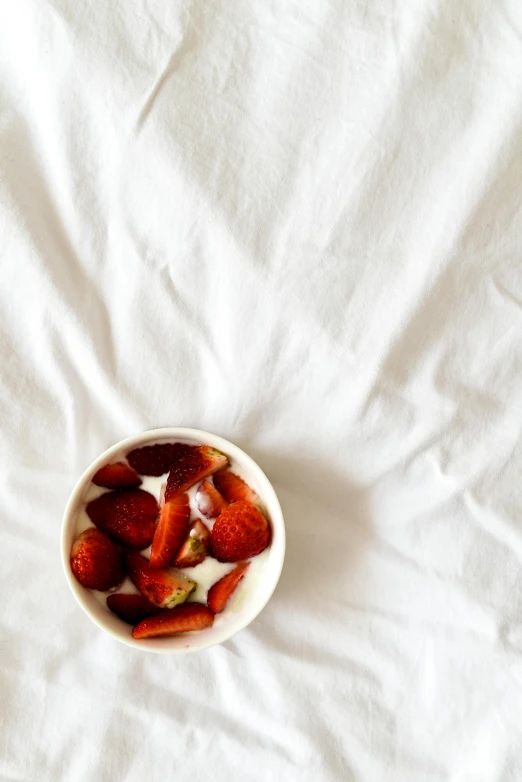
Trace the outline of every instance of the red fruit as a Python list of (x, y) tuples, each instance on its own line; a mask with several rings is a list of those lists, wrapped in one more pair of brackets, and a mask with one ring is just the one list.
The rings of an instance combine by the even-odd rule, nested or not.
[(175, 559), (173, 562), (174, 566), (183, 568), (188, 567), (193, 567), (203, 562), (209, 552), (210, 544), (210, 533), (208, 529), (202, 521), (196, 520), (190, 527), (188, 534)]
[(87, 504), (86, 512), (95, 525), (107, 534), (116, 542), (130, 548), (140, 550), (149, 546), (153, 539), (158, 508), (157, 502), (151, 494), (140, 489), (108, 492)]
[(92, 478), (92, 482), (97, 486), (114, 489), (121, 488), (135, 488), (141, 485), (142, 481), (140, 477), (133, 468), (122, 462), (117, 462), (112, 464), (108, 464), (98, 470)]
[(116, 586), (123, 580), (124, 570), (121, 552), (113, 542), (102, 532), (94, 528), (88, 528), (75, 540), (72, 547), (70, 560), (72, 572), (76, 578), (84, 587), (101, 591), (105, 591)]
[(197, 586), (196, 582), (172, 568), (153, 568), (146, 558), (135, 552), (128, 552), (126, 556), (127, 572), (132, 581), (141, 593), (153, 604), (162, 608), (171, 608), (185, 601), (188, 596)]
[(267, 520), (255, 506), (245, 501), (239, 501), (231, 504), (222, 512), (214, 524), (211, 533), (211, 539), (213, 554), (219, 561), (226, 562), (236, 561), (250, 558), (260, 553), (270, 544), (270, 528)]
[(208, 607), (197, 603), (189, 603), (170, 610), (165, 610), (153, 617), (142, 621), (132, 630), (133, 637), (137, 639), (162, 636), (167, 636), (204, 629), (211, 626), (214, 621), (214, 615)]
[(195, 499), (199, 512), (207, 518), (214, 518), (218, 516), (225, 507), (229, 504), (215, 487), (210, 480), (204, 480), (198, 488)]
[(223, 611), (230, 597), (244, 576), (250, 564), (249, 562), (241, 562), (229, 573), (223, 577), (212, 586), (208, 592), (207, 599), (207, 603), (210, 609), (215, 613), (219, 613)]
[(228, 502), (234, 502), (244, 500), (256, 505), (258, 502), (259, 498), (256, 492), (248, 486), (248, 484), (240, 477), (229, 470), (222, 470), (214, 475), (214, 484), (218, 490)]
[(106, 600), (108, 608), (125, 622), (134, 625), (143, 620), (158, 613), (159, 611), (158, 607), (149, 602), (142, 594), (130, 594), (118, 593), (109, 595)]
[(153, 538), (150, 559), (151, 566), (158, 568), (166, 566), (177, 553), (186, 536), (189, 525), (190, 513), (189, 499), (185, 493), (166, 502), (161, 510), (158, 524)]
[(175, 464), (171, 467), (167, 481), (167, 485), (165, 497), (167, 501), (185, 492), (198, 481), (210, 475), (225, 466), (228, 462), (227, 457), (219, 451), (208, 446), (200, 446), (193, 449), (188, 453), (178, 459)]
[(127, 459), (130, 465), (139, 473), (145, 475), (160, 476), (168, 472), (173, 463), (177, 461), (177, 459), (191, 451), (195, 447), (182, 443), (167, 443), (141, 447), (130, 451), (127, 455)]

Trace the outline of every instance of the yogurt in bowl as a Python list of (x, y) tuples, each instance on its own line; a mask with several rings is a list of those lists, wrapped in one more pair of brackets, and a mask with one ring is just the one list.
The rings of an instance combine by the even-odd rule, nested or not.
[[(246, 626), (259, 614), (270, 598), (278, 581), (283, 564), (285, 549), (285, 532), (282, 511), (274, 489), (258, 465), (243, 451), (225, 439), (204, 431), (182, 428), (166, 428), (149, 431), (122, 441), (106, 451), (87, 469), (72, 492), (64, 514), (61, 544), (64, 571), (71, 590), (82, 608), (98, 626), (122, 642), (139, 649), (160, 653), (179, 653), (195, 651), (224, 642)], [(107, 597), (111, 592), (137, 594), (137, 588), (128, 577), (113, 590), (103, 592), (85, 588), (76, 578), (71, 568), (71, 549), (75, 540), (85, 530), (94, 526), (86, 510), (88, 503), (112, 489), (92, 484), (92, 479), (104, 465), (126, 461), (127, 454), (136, 449), (145, 446), (167, 443), (183, 443), (190, 446), (208, 446), (224, 454), (228, 460), (227, 470), (240, 477), (259, 496), (259, 504), (270, 525), (270, 543), (262, 552), (250, 558), (248, 569), (230, 597), (221, 613), (216, 613), (211, 626), (195, 631), (160, 637), (134, 638), (132, 625), (126, 623), (107, 607)], [(192, 567), (175, 568), (197, 584), (185, 602), (206, 605), (209, 588), (237, 567), (237, 562), (219, 561), (211, 553), (202, 562)], [(162, 503), (162, 490), (168, 475), (152, 476), (142, 474), (140, 489), (151, 494), (158, 503)], [(217, 519), (202, 516), (196, 501), (196, 494), (201, 480), (187, 490), (191, 522), (198, 518), (211, 530)], [(146, 557), (150, 557), (150, 547), (139, 552)]]

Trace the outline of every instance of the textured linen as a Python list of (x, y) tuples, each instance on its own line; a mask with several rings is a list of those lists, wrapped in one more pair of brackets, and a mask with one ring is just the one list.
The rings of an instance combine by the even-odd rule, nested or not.
[[(207, 781), (508, 782), (522, 780), (522, 256), (522, 6), (519, 0), (257, 0), (157, 0), (4, 0), (0, 4), (0, 459), (0, 777), (3, 782)], [(161, 657), (126, 648), (97, 629), (76, 605), (62, 574), (58, 545), (62, 511), (75, 481), (96, 455), (123, 437), (166, 424), (209, 429), (238, 443), (257, 459), (279, 492), (289, 533), (286, 564), (274, 598), (253, 625), (222, 646), (187, 657)]]

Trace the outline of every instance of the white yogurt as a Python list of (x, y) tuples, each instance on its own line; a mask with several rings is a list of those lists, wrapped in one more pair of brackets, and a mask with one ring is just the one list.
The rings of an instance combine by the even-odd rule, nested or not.
[[(197, 582), (197, 589), (189, 596), (188, 601), (206, 603), (207, 593), (211, 586), (235, 567), (235, 563), (221, 563), (211, 557), (207, 557), (202, 563), (194, 567), (179, 569), (187, 576)], [(215, 622), (221, 623), (229, 614), (238, 612), (249, 597), (257, 588), (270, 548), (250, 560), (250, 565), (244, 577), (232, 595), (224, 612), (216, 617)], [(85, 505), (102, 494), (111, 490), (95, 486), (91, 482), (84, 498), (84, 506), (77, 515), (76, 536), (93, 525), (85, 510)], [(140, 488), (152, 494), (159, 503), (161, 486), (167, 480), (168, 472), (161, 477), (143, 476)], [(200, 482), (187, 491), (191, 512), (191, 522), (199, 519), (211, 530), (216, 519), (203, 519), (196, 506), (195, 497)], [(95, 598), (101, 605), (106, 605), (106, 596), (114, 592), (137, 593), (139, 592), (127, 576), (122, 585), (108, 592), (91, 591)], [(229, 459), (231, 470), (238, 475), (257, 491), (256, 487), (235, 460)], [(121, 452), (113, 457), (111, 462), (126, 461), (125, 453)], [(141, 552), (144, 556), (150, 557), (150, 547)], [(153, 442), (146, 445), (156, 444)]]

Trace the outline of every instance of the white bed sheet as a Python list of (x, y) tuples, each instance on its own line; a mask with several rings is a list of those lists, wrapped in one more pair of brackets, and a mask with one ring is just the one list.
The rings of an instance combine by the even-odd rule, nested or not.
[[(0, 615), (0, 778), (5, 782), (263, 781), (505, 782), (522, 779), (522, 381), (522, 7), (518, 0), (337, 0), (194, 2), (22, 0), (0, 3), (0, 312), (1, 410), (0, 533), (2, 608)], [(221, 647), (181, 659), (148, 655), (122, 646), (99, 631), (77, 607), (60, 570), (59, 535), (62, 511), (76, 478), (99, 452), (125, 436), (161, 425), (188, 425), (215, 431), (243, 446), (257, 459), (277, 487), (286, 517), (289, 545), (283, 575), (271, 603), (249, 628)]]

